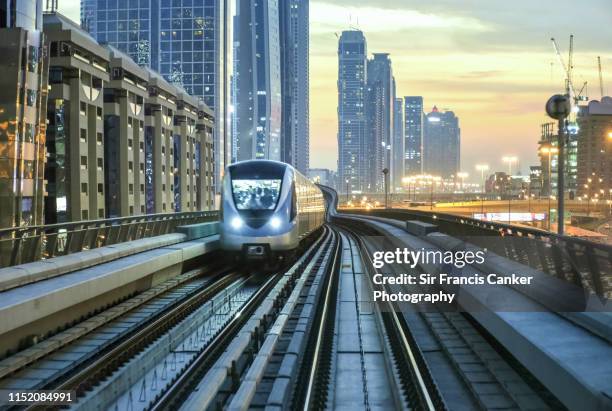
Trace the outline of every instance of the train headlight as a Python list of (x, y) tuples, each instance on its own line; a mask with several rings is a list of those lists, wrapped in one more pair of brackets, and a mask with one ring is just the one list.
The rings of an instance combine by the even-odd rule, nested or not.
[(276, 217), (272, 217), (270, 221), (270, 224), (272, 228), (276, 229), (280, 228), (281, 224), (281, 222), (280, 218)]
[(231, 225), (233, 229), (237, 229), (236, 230), (241, 228), (243, 224), (243, 220), (242, 219), (238, 217), (234, 217), (231, 222)]

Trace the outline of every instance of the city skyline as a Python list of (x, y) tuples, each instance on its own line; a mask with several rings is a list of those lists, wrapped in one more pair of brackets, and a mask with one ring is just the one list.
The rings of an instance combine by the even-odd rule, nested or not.
[[(550, 44), (550, 36), (557, 37), (565, 57), (570, 32), (576, 35), (575, 60), (576, 85), (588, 80), (591, 99), (599, 99), (596, 57), (601, 54), (606, 94), (610, 94), (610, 68), (612, 64), (612, 46), (604, 40), (612, 35), (612, 29), (604, 24), (612, 18), (612, 10), (602, 1), (593, 1), (590, 7), (574, 7), (571, 15), (558, 2), (546, 1), (535, 3), (521, 0), (512, 4), (482, 2), (468, 6), (442, 0), (434, 5), (411, 1), (359, 2), (337, 0), (333, 1), (312, 1), (310, 5), (311, 58), (311, 139), (312, 167), (336, 169), (337, 151), (336, 81), (337, 73), (337, 33), (352, 26), (360, 28), (367, 35), (370, 52), (389, 52), (394, 64), (398, 95), (424, 95), (424, 110), (429, 111), (435, 105), (452, 110), (461, 118), (463, 135), (462, 163), (473, 179), (477, 173), (468, 168), (479, 162), (488, 162), (493, 170), (504, 170), (502, 155), (517, 155), (523, 174), (527, 174), (529, 165), (537, 164), (537, 146), (540, 124), (547, 121), (543, 106), (549, 95), (563, 90), (563, 73)], [(78, 0), (63, 0), (59, 9), (78, 20)], [(496, 154), (482, 154), (481, 149), (491, 142), (491, 136), (495, 137)]]

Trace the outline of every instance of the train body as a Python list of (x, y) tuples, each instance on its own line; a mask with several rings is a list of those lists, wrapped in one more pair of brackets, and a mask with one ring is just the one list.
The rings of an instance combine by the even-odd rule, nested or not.
[(324, 224), (325, 212), (325, 204), (322, 192), (319, 188), (291, 166), (280, 162), (265, 160), (250, 160), (229, 165), (223, 181), (221, 211), (220, 240), (222, 249), (251, 259), (280, 257), (296, 249), (301, 241)]

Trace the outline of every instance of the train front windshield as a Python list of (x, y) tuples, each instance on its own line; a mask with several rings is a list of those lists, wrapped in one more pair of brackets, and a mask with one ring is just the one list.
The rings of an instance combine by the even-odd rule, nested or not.
[(232, 179), (232, 191), (237, 210), (274, 210), (276, 206), (280, 193), (281, 179)]

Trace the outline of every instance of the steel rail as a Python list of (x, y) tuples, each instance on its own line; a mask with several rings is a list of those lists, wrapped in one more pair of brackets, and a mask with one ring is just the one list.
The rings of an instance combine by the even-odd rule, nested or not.
[(307, 384), (304, 397), (303, 405), (303, 409), (307, 410), (315, 408), (312, 404), (315, 387), (318, 371), (320, 366), (319, 361), (319, 357), (325, 334), (325, 329), (329, 322), (329, 316), (331, 301), (337, 297), (337, 288), (339, 273), (339, 268), (338, 263), (341, 259), (342, 247), (342, 242), (340, 236), (336, 231), (332, 229), (335, 234), (337, 239), (336, 244), (335, 257), (331, 268), (321, 312), (319, 318), (319, 326), (316, 332), (316, 342), (314, 347), (310, 370), (308, 374)]
[[(387, 308), (383, 314), (389, 314), (392, 329), (387, 331), (395, 334), (401, 343), (401, 346), (404, 356), (408, 361), (409, 367), (412, 377), (412, 381), (415, 385), (416, 391), (419, 401), (419, 406), (430, 411), (438, 411), (446, 408), (440, 394), (437, 389), (428, 369), (422, 370), (425, 368), (424, 361), (419, 361), (416, 353), (420, 351), (413, 339), (408, 337), (405, 325), (398, 316), (394, 306), (391, 302), (386, 302)], [(350, 232), (361, 249), (366, 248), (362, 239), (357, 233), (354, 227), (343, 227), (346, 231)], [(361, 256), (367, 258), (366, 269), (369, 270), (373, 266), (373, 262), (369, 254), (361, 252)], [(427, 386), (433, 385), (433, 389)], [(383, 323), (385, 316), (383, 315)], [(435, 392), (429, 392), (435, 390)]]
[(105, 377), (131, 358), (138, 352), (152, 341), (164, 334), (168, 329), (179, 322), (196, 309), (201, 306), (202, 302), (222, 290), (227, 286), (240, 278), (240, 274), (234, 272), (228, 275), (220, 274), (217, 279), (186, 299), (180, 302), (171, 310), (163, 314), (118, 342), (108, 351), (80, 369), (52, 388), (57, 390), (76, 391), (77, 397), (90, 388), (94, 386), (96, 382)]

